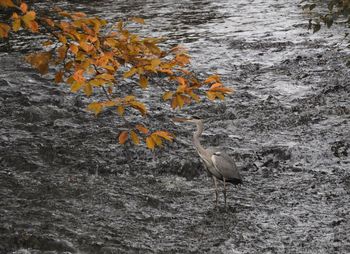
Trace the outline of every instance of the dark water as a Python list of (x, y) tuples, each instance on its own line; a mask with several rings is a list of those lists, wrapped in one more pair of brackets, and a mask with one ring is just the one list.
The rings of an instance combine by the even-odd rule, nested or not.
[[(57, 1), (62, 6), (99, 15), (114, 21), (126, 16), (137, 16), (145, 18), (147, 25), (141, 28), (135, 27), (141, 34), (168, 37), (168, 47), (181, 43), (188, 47), (193, 58), (194, 69), (201, 75), (216, 72), (221, 74), (225, 83), (237, 91), (223, 103), (205, 103), (191, 107), (183, 112), (166, 112), (156, 102), (149, 106), (156, 111), (155, 117), (144, 121), (159, 121), (159, 126), (175, 132), (178, 141), (153, 155), (144, 149), (129, 150), (117, 144), (118, 129), (113, 114), (106, 113), (96, 119), (84, 110), (85, 100), (78, 96), (71, 95), (66, 87), (53, 84), (21, 63), (20, 50), (25, 50), (34, 39), (25, 35), (15, 37), (13, 51), (0, 54), (0, 253), (265, 253), (350, 253), (350, 210), (348, 205), (350, 200), (350, 132), (349, 71), (345, 64), (349, 52), (338, 43), (342, 36), (342, 27), (337, 32), (325, 31), (312, 35), (307, 30), (307, 14), (303, 13), (297, 1), (166, 1)], [(245, 184), (239, 188), (230, 187), (228, 208), (224, 210), (222, 196), (220, 209), (214, 209), (213, 183), (205, 175), (199, 160), (190, 144), (192, 127), (171, 124), (168, 120), (170, 116), (195, 114), (204, 118), (206, 122), (203, 144), (213, 146), (221, 145), (237, 162), (241, 169)]]

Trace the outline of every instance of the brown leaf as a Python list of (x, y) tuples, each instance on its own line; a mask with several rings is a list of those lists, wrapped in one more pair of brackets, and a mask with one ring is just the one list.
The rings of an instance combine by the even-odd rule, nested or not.
[(136, 129), (140, 131), (140, 132), (144, 134), (148, 134), (149, 130), (147, 128), (140, 124), (138, 124), (134, 127), (136, 127)]
[(133, 143), (138, 145), (140, 142), (138, 135), (132, 130), (130, 132), (130, 136), (133, 142)]
[(148, 80), (146, 76), (145, 75), (141, 75), (140, 78), (139, 82), (141, 87), (141, 88), (146, 89), (148, 85)]
[(48, 71), (49, 63), (51, 59), (51, 53), (47, 52), (43, 52), (39, 53), (34, 53), (26, 56), (25, 59), (28, 63), (29, 63), (35, 68), (42, 74), (46, 74)]
[(63, 82), (63, 78), (64, 72), (62, 71), (60, 71), (56, 73), (55, 76), (55, 81), (56, 83), (60, 83)]
[(129, 135), (128, 131), (122, 131), (120, 134), (118, 140), (119, 138), (119, 143), (121, 144), (125, 144), (125, 143), (127, 140)]

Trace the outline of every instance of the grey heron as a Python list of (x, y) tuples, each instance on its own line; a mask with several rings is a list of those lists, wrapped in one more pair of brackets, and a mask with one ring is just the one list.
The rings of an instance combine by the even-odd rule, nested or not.
[(217, 180), (223, 181), (224, 189), (223, 191), (225, 203), (226, 208), (226, 183), (230, 183), (235, 185), (242, 184), (242, 178), (238, 169), (234, 161), (228, 154), (221, 150), (217, 148), (211, 147), (206, 149), (201, 145), (200, 140), (203, 130), (203, 121), (200, 119), (190, 118), (192, 119), (180, 118), (174, 118), (173, 121), (178, 122), (186, 122), (196, 124), (197, 130), (193, 134), (193, 144), (198, 154), (205, 165), (205, 167), (209, 175), (212, 177), (215, 187), (216, 207), (218, 204), (218, 187)]

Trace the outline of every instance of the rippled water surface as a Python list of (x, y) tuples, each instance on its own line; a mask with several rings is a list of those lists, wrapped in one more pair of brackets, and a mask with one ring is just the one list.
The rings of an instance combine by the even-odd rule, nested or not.
[[(159, 0), (141, 1), (54, 1), (64, 8), (95, 14), (113, 21), (123, 18), (137, 16), (145, 19), (147, 25), (131, 27), (144, 35), (167, 37), (166, 48), (182, 43), (189, 49), (193, 62), (193, 69), (200, 75), (218, 72), (226, 84), (237, 91), (224, 102), (205, 102), (180, 112), (163, 113), (164, 106), (155, 101), (148, 105), (158, 113), (151, 119), (144, 119), (146, 124), (155, 120), (160, 123), (157, 127), (174, 131), (177, 141), (154, 154), (139, 147), (132, 150), (119, 146), (116, 141), (118, 133), (114, 115), (106, 113), (98, 118), (86, 114), (84, 100), (69, 93), (67, 87), (54, 85), (45, 77), (41, 77), (22, 63), (21, 54), (37, 39), (24, 34), (14, 37), (12, 48), (2, 47), (0, 58), (0, 253), (44, 253), (228, 253), (232, 254), (271, 253), (350, 253), (349, 217), (350, 187), (350, 95), (349, 72), (345, 64), (349, 54), (348, 50), (338, 44), (345, 31), (341, 26), (312, 35), (307, 29), (308, 15), (301, 10), (298, 1), (253, 0), (181, 1)], [(213, 207), (213, 187), (190, 143), (192, 127), (178, 126), (169, 122), (169, 116), (195, 114), (205, 119), (205, 130), (202, 141), (205, 146), (222, 146), (237, 162), (244, 178), (244, 186), (229, 189), (228, 208), (224, 209), (221, 195), (219, 209)], [(47, 1), (40, 1), (36, 6), (47, 7)], [(150, 98), (156, 98), (155, 94), (149, 93)]]

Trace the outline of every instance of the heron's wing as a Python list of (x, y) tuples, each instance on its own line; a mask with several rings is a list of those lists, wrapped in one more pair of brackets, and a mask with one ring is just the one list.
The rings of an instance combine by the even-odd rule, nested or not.
[(226, 153), (222, 151), (216, 150), (217, 151), (212, 154), (211, 158), (213, 162), (214, 166), (220, 173), (223, 177), (229, 180), (234, 179), (241, 179), (241, 177), (237, 167), (233, 159)]

